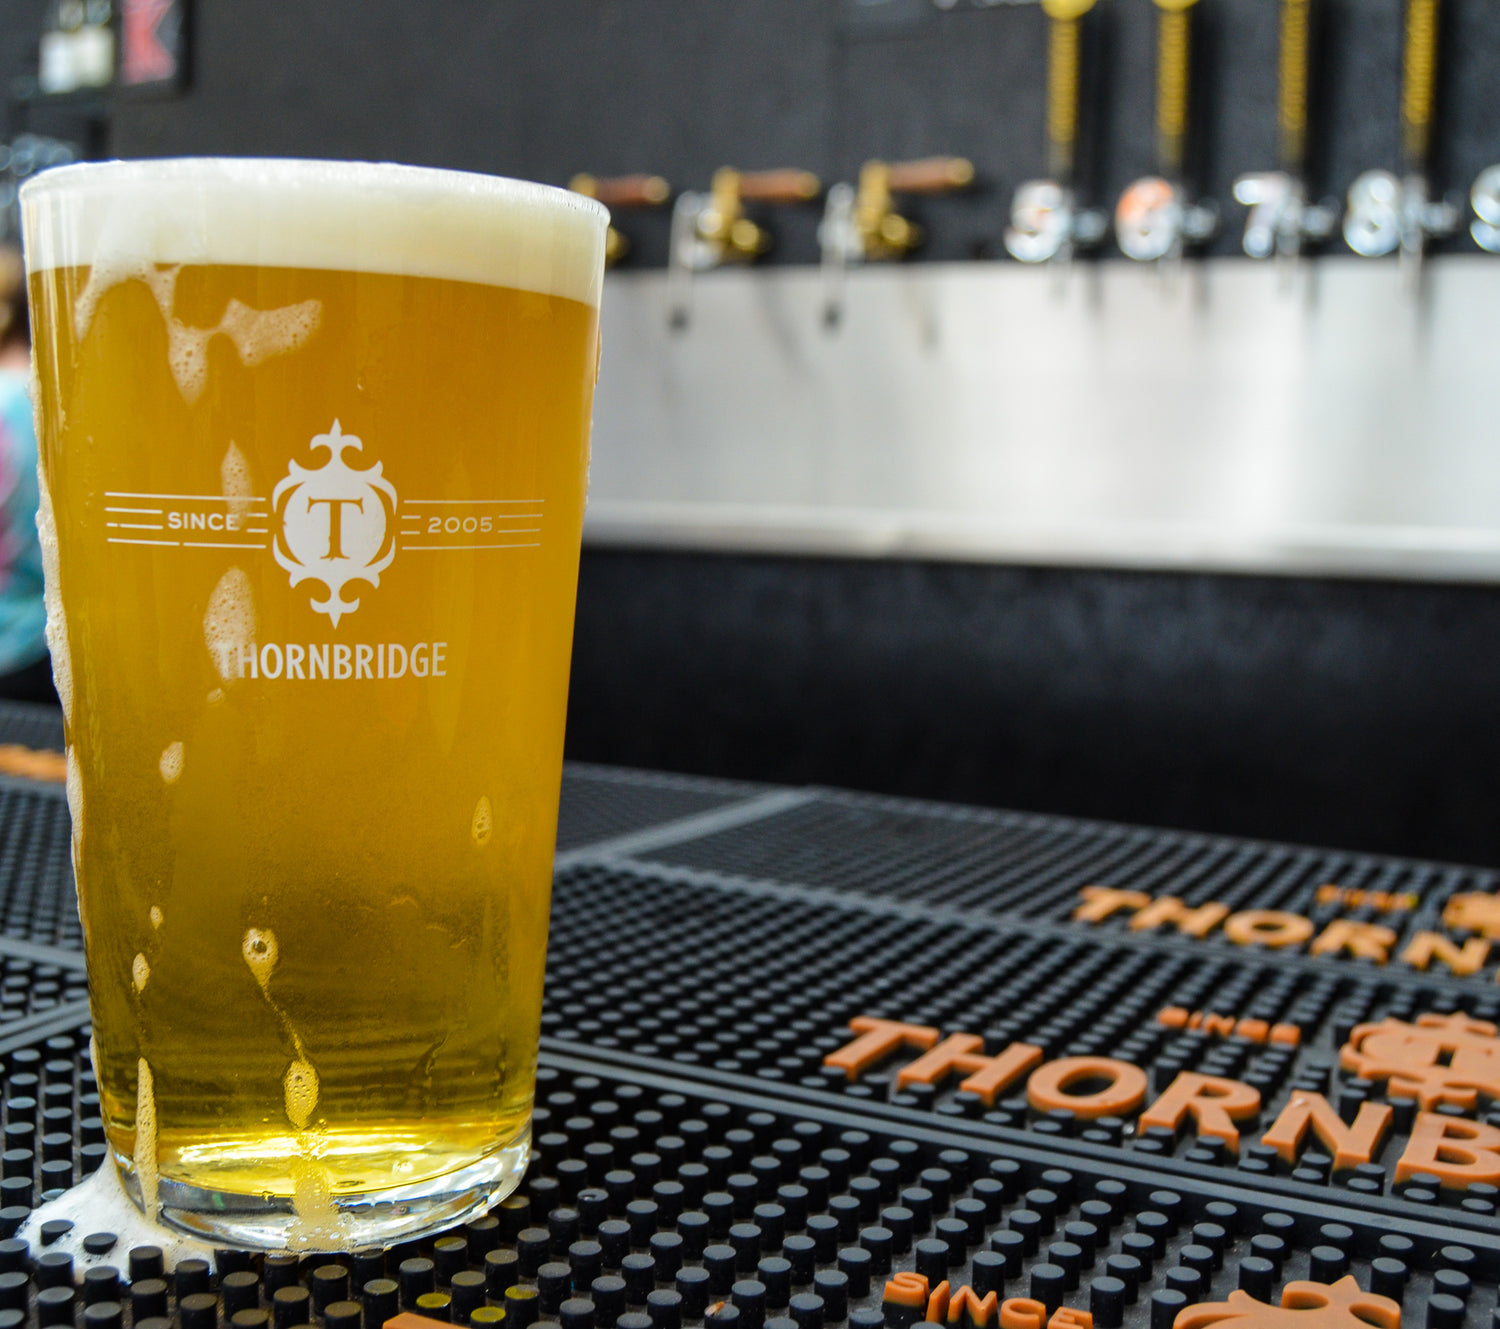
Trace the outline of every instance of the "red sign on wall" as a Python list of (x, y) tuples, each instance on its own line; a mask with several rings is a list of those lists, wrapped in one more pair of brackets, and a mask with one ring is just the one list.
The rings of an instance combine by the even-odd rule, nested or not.
[(184, 79), (187, 59), (187, 0), (120, 0), (121, 42), (119, 82), (126, 86), (145, 86), (181, 83)]

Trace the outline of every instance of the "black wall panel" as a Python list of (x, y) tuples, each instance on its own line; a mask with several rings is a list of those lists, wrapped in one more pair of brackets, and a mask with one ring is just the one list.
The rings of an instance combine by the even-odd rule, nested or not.
[(805, 782), (1487, 863), (1500, 863), (1500, 591), (1496, 588), (899, 562), (692, 555), (586, 550), (581, 577), (568, 737), (570, 756), (698, 773)]

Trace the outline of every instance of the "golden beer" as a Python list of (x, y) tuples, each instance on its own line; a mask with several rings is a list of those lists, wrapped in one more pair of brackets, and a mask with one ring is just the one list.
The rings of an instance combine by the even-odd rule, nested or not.
[(389, 1240), (452, 1223), (494, 1202), (519, 1180), (529, 1138), (570, 647), (597, 347), (604, 211), (556, 190), (441, 172), (283, 162), (166, 162), (71, 168), (40, 178), (23, 200), (34, 312), (50, 642), (67, 724), (74, 858), (88, 956), (96, 1065), (107, 1135), (127, 1188), (149, 1214), (232, 1243), (328, 1249)]

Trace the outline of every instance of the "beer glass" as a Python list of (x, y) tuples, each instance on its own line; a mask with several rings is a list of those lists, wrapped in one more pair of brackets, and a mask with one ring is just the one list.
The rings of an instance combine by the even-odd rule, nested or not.
[(405, 1239), (473, 1217), (518, 1184), (528, 1153), (607, 214), (598, 204), (558, 189), (477, 175), (388, 165), (209, 159), (77, 165), (40, 175), (21, 194), (33, 313), (48, 636), (66, 722), (73, 858), (87, 949), (95, 1063), (107, 1140), (126, 1189), (148, 1215), (220, 1244), (329, 1251)]

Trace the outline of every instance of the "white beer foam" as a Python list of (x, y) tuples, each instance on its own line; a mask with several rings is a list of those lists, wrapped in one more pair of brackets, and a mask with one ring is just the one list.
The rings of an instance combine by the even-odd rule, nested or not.
[(39, 467), (39, 505), (36, 519), (44, 577), (45, 637), (49, 647), (54, 683), (67, 725), (72, 725), (74, 688), (70, 649), (60, 587), (60, 569), (55, 516), (51, 498), (49, 481), (44, 469)]
[[(16, 1235), (29, 1242), (33, 1250), (65, 1251), (74, 1257), (75, 1277), (80, 1279), (89, 1269), (118, 1263), (121, 1251), (139, 1245), (154, 1245), (163, 1250), (166, 1268), (170, 1271), (183, 1259), (195, 1258), (212, 1259), (211, 1244), (147, 1219), (125, 1192), (114, 1161), (107, 1157), (97, 1171), (78, 1185), (32, 1211)], [(83, 1250), (85, 1234), (109, 1230), (119, 1238), (113, 1250), (96, 1253)], [(41, 1235), (42, 1225), (53, 1219), (69, 1220), (73, 1228), (49, 1245)]]
[(106, 264), (120, 280), (142, 276), (154, 265), (224, 264), (401, 274), (483, 283), (564, 297), (597, 307), (603, 278), (603, 241), (609, 213), (601, 204), (566, 190), (480, 174), (387, 164), (242, 158), (200, 158), (76, 164), (47, 171), (27, 183), (20, 195), (28, 265), (31, 272)]
[(69, 810), (72, 833), (71, 838), (74, 851), (75, 876), (77, 869), (77, 847), (81, 843), (84, 827), (84, 809), (82, 787), (81, 767), (76, 752), (76, 745), (69, 745), (66, 751), (65, 795)]
[(315, 1067), (304, 1057), (298, 1057), (289, 1064), (283, 1078), (285, 1110), (289, 1121), (295, 1130), (301, 1132), (306, 1130), (317, 1105), (320, 1088), (320, 1082)]
[[(180, 740), (172, 743), (162, 753), (159, 762), (160, 776), (166, 784), (173, 784), (179, 779), (182, 771), (184, 758), (184, 744)], [(153, 924), (159, 927), (159, 911), (153, 910)]]
[(226, 682), (235, 677), (240, 652), (255, 650), (256, 618), (252, 585), (246, 573), (237, 566), (231, 566), (220, 577), (211, 594), (206, 608), (203, 622), (205, 642), (218, 673)]
[(169, 367), (185, 400), (191, 405), (199, 399), (207, 384), (207, 350), (210, 341), (221, 332), (229, 338), (244, 365), (252, 368), (274, 355), (298, 349), (316, 330), (321, 317), (321, 301), (311, 300), (269, 310), (253, 310), (232, 297), (218, 324), (204, 328), (189, 326), (174, 316), (175, 287), (181, 266), (160, 268), (98, 255), (74, 310), (76, 336), (83, 338), (102, 294), (118, 283), (135, 277), (145, 282), (152, 291), (167, 327)]
[(154, 1093), (154, 1079), (153, 1072), (144, 1058), (138, 1058), (138, 1088), (135, 1127), (134, 1158), (136, 1178), (140, 1188), (143, 1212), (148, 1219), (155, 1223), (159, 1218), (159, 1184), (157, 1138), (157, 1114)]

